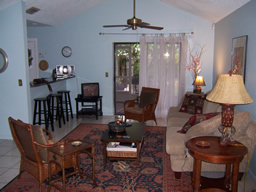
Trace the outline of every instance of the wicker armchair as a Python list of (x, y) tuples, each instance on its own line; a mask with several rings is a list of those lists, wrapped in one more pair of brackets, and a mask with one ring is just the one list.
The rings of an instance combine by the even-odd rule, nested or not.
[(157, 125), (157, 123), (155, 115), (155, 110), (158, 102), (160, 91), (160, 89), (146, 87), (142, 87), (142, 89), (141, 93), (139, 97), (133, 100), (129, 100), (125, 101), (124, 105), (124, 109), (125, 121), (128, 119), (131, 119), (136, 120), (142, 122), (144, 122), (148, 120), (154, 120)]
[[(12, 135), (15, 142), (20, 152), (21, 156), (20, 166), (20, 170), (18, 178), (20, 178), (22, 171), (26, 171), (30, 174), (34, 176), (39, 182), (40, 192), (42, 191), (42, 184), (44, 180), (48, 178), (48, 167), (49, 165), (47, 161), (47, 149), (58, 144), (49, 144), (52, 137), (50, 132), (38, 126), (27, 124), (19, 120), (16, 120), (10, 117), (8, 119)], [(69, 157), (65, 159), (65, 168), (72, 168), (76, 169), (79, 165), (77, 163), (75, 156), (70, 155)], [(61, 170), (56, 164), (51, 164), (52, 174), (56, 173)], [(43, 132), (47, 132), (49, 137), (48, 141), (45, 137)]]

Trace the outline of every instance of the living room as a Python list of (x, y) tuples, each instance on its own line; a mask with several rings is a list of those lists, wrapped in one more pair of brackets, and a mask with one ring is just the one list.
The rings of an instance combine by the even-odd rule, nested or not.
[[(72, 105), (75, 106), (74, 99), (80, 92), (80, 84), (84, 82), (99, 82), (101, 87), (100, 91), (103, 96), (103, 114), (108, 115), (113, 115), (113, 79), (111, 78), (113, 74), (113, 42), (139, 42), (139, 35), (116, 35), (109, 36), (105, 35), (101, 36), (99, 32), (118, 32), (122, 33), (122, 29), (104, 29), (102, 26), (106, 24), (121, 24), (131, 17), (132, 11), (132, 3), (128, 1), (109, 0), (65, 22), (52, 27), (26, 27), (25, 4), (22, 0), (5, 9), (0, 11), (0, 17), (5, 19), (0, 19), (1, 29), (1, 48), (5, 49), (9, 58), (9, 65), (6, 71), (0, 75), (1, 85), (1, 112), (0, 119), (1, 124), (0, 139), (12, 139), (7, 119), (10, 116), (24, 120), (26, 122), (32, 122), (32, 106), (28, 74), (27, 69), (27, 47), (26, 49), (27, 38), (38, 38), (38, 51), (44, 55), (43, 59), (47, 60), (49, 64), (49, 68), (53, 69), (56, 65), (61, 64), (76, 65), (76, 78), (66, 82), (66, 88), (71, 90)], [(215, 23), (215, 29), (213, 29), (213, 23), (184, 11), (167, 5), (161, 1), (151, 0), (141, 0), (137, 2), (137, 16), (144, 19), (154, 25), (164, 26), (163, 33), (173, 33), (194, 32), (194, 34), (188, 36), (190, 48), (197, 44), (205, 46), (203, 57), (202, 70), (201, 75), (205, 77), (206, 86), (202, 87), (203, 91), (206, 92), (212, 89), (219, 74), (226, 73), (230, 70), (231, 64), (231, 56), (232, 38), (241, 36), (248, 35), (245, 86), (252, 98), (255, 100), (254, 87), (255, 77), (254, 72), (256, 71), (253, 57), (256, 43), (254, 22), (256, 5), (256, 1), (251, 1), (230, 15)], [(241, 111), (249, 111), (253, 120), (255, 120), (256, 113), (254, 103), (247, 105), (235, 106)], [(73, 53), (70, 58), (64, 58), (61, 54), (61, 48), (66, 45), (72, 47)], [(193, 88), (191, 75), (187, 70), (186, 77), (186, 91), (191, 91)], [(255, 165), (251, 164), (250, 171), (255, 177), (256, 169)], [(18, 79), (22, 79), (23, 86), (18, 86)], [(139, 29), (138, 33), (149, 32), (145, 29)], [(105, 77), (105, 72), (109, 72), (109, 77)], [(253, 160), (255, 162), (255, 152)]]

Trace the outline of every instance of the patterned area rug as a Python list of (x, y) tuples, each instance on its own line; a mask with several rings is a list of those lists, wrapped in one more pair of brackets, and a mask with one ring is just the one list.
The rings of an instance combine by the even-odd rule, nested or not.
[[(188, 192), (192, 191), (191, 178), (188, 173), (183, 173), (181, 179), (176, 180), (173, 172), (170, 167), (170, 162), (169, 155), (166, 154), (165, 149), (165, 137), (166, 127), (145, 127), (145, 133), (144, 142), (141, 153), (140, 165), (138, 167), (135, 161), (126, 161), (126, 163), (130, 165), (130, 172), (120, 172), (113, 169), (113, 162), (108, 160), (104, 166), (103, 161), (102, 144), (100, 140), (104, 131), (107, 131), (108, 127), (107, 125), (86, 124), (82, 124), (63, 139), (81, 139), (96, 144), (95, 154), (96, 160), (95, 159), (96, 167), (95, 165), (97, 187), (94, 186), (92, 180), (86, 177), (82, 179), (78, 176), (72, 176), (66, 179), (66, 191), (73, 192), (89, 191), (90, 192), (111, 192), (115, 191), (132, 192), (159, 192), (163, 191), (170, 192)], [(24, 172), (20, 179), (16, 178), (1, 190), (5, 192), (13, 191), (17, 192), (34, 191), (39, 191), (39, 182), (26, 172)], [(81, 165), (86, 172), (91, 173), (91, 159), (85, 155), (81, 155)], [(43, 185), (43, 191), (47, 191), (47, 180)], [(51, 188), (51, 191), (58, 191), (57, 189)]]

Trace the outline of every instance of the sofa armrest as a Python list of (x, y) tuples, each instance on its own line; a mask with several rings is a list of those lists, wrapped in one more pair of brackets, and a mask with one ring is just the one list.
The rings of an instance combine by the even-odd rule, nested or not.
[(207, 120), (201, 122), (193, 126), (189, 129), (185, 135), (185, 142), (194, 137), (201, 136), (211, 135), (216, 131), (217, 131), (221, 124), (221, 114), (219, 114)]
[(167, 118), (171, 117), (171, 116), (177, 112), (179, 112), (179, 111), (178, 107), (170, 107), (168, 113), (168, 117)]

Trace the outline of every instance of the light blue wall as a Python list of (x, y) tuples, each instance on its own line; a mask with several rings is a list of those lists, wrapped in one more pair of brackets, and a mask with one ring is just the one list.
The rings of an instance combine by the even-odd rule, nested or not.
[[(133, 17), (133, 6), (132, 1), (122, 0), (108, 0), (98, 6), (62, 24), (52, 27), (32, 27), (28, 28), (28, 38), (38, 38), (38, 51), (46, 56), (38, 59), (43, 59), (47, 60), (50, 66), (51, 70), (57, 65), (65, 65), (63, 64), (75, 65), (77, 78), (73, 81), (68, 81), (67, 88), (71, 90), (72, 103), (74, 108), (74, 98), (80, 91), (80, 84), (83, 82), (92, 82), (96, 81), (100, 83), (100, 91), (103, 96), (103, 112), (106, 116), (114, 114), (113, 91), (113, 42), (139, 42), (139, 36), (135, 35), (99, 35), (99, 32), (136, 33), (137, 31), (127, 30), (129, 31), (122, 31), (122, 28), (103, 28), (103, 24), (125, 24), (127, 19)], [(207, 86), (203, 87), (203, 91), (210, 90), (212, 85), (213, 54), (214, 40), (214, 33), (211, 23), (207, 21), (183, 11), (179, 10), (157, 0), (142, 0), (137, 1), (136, 12), (136, 16), (146, 22), (148, 22), (152, 25), (163, 26), (165, 29), (161, 31), (142, 29), (138, 29), (139, 33), (145, 32), (150, 33), (159, 33), (182, 32), (192, 31), (196, 34), (189, 36), (189, 42), (192, 49), (195, 44), (206, 45), (203, 57), (202, 75), (204, 76)], [(64, 58), (61, 54), (61, 48), (66, 45), (70, 46), (73, 52), (71, 58)], [(186, 89), (190, 91), (193, 89), (192, 84), (192, 76), (187, 72)], [(109, 72), (109, 77), (105, 78), (105, 72)]]
[[(245, 84), (246, 88), (251, 96), (254, 100), (254, 102), (248, 105), (241, 105), (235, 107), (240, 111), (249, 111), (253, 120), (256, 120), (256, 93), (255, 89), (256, 75), (255, 76), (256, 68), (255, 62), (256, 46), (256, 25), (255, 21), (256, 15), (256, 1), (251, 1), (227, 17), (223, 19), (216, 24), (215, 39), (214, 73), (213, 76), (213, 84), (215, 84), (218, 75), (223, 73), (227, 73), (231, 68), (231, 56), (232, 42), (232, 38), (241, 36), (248, 35), (247, 53), (246, 68), (246, 74)], [(253, 174), (256, 182), (256, 148), (253, 157), (251, 161), (250, 168), (251, 173)]]
[[(1, 11), (0, 12), (0, 47), (7, 53), (9, 61), (9, 65), (5, 72), (0, 73), (0, 88), (1, 92), (0, 97), (0, 139), (12, 139), (12, 138), (8, 122), (8, 117), (11, 116), (16, 119), (19, 118), (27, 122), (31, 121), (30, 100), (28, 76), (27, 57), (27, 33), (25, 16), (24, 9), (24, 3), (20, 1)], [(18, 84), (18, 79), (21, 79), (23, 82), (23, 86), (19, 87)]]

